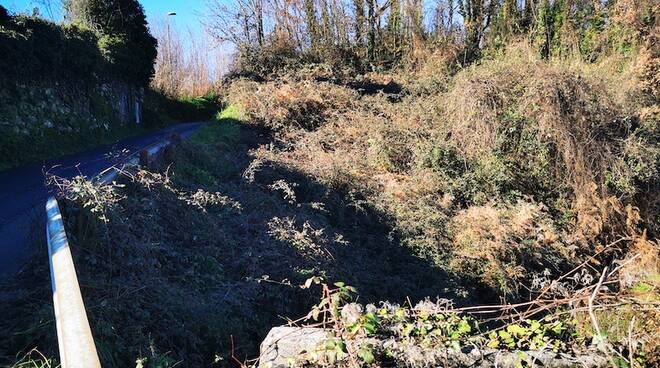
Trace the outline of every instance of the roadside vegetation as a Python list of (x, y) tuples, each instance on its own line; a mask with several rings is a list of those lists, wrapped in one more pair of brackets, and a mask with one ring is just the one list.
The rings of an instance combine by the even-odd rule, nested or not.
[[(660, 284), (659, 266), (660, 166), (658, 7), (654, 2), (621, 0), (605, 4), (552, 2), (528, 3), (460, 1), (461, 24), (453, 18), (453, 2), (442, 3), (431, 30), (421, 21), (424, 2), (354, 2), (350, 13), (336, 3), (306, 1), (295, 10), (269, 2), (239, 2), (238, 8), (212, 7), (218, 37), (240, 45), (236, 63), (219, 96), (225, 107), (210, 124), (151, 164), (125, 173), (113, 184), (99, 185), (84, 178), (51, 180), (60, 191), (66, 225), (97, 346), (105, 367), (240, 366), (254, 364), (262, 341), (271, 327), (286, 324), (326, 327), (333, 338), (315, 351), (302, 352), (292, 366), (432, 367), (447, 363), (442, 352), (473, 348), (538, 351), (567, 355), (596, 354), (612, 367), (650, 367), (659, 365)], [(44, 253), (18, 274), (15, 284), (40, 286), (2, 293), (9, 299), (0, 330), (20, 331), (0, 339), (0, 357), (13, 362), (16, 353), (37, 347), (48, 357), (57, 351)], [(519, 367), (538, 363), (522, 353)]]
[[(209, 120), (218, 109), (217, 93), (206, 92), (205, 96), (168, 97), (158, 90), (149, 88), (156, 57), (156, 39), (150, 35), (142, 9), (137, 1), (100, 2), (71, 0), (65, 3), (66, 23), (58, 24), (45, 20), (36, 11), (34, 15), (11, 14), (0, 5), (0, 84), (0, 170), (59, 157), (148, 132), (175, 122)], [(133, 100), (142, 100), (141, 123), (136, 125)], [(115, 5), (122, 7), (125, 18), (111, 17)]]

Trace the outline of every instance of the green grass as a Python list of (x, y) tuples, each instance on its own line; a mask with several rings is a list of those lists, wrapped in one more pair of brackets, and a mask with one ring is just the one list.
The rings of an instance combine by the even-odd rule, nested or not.
[(240, 109), (237, 105), (230, 104), (221, 111), (217, 113), (216, 118), (216, 120), (220, 121), (225, 120), (233, 120), (238, 121), (242, 120), (242, 113)]
[(217, 112), (212, 122), (193, 134), (186, 143), (194, 157), (192, 160), (180, 160), (177, 165), (177, 173), (174, 177), (181, 178), (186, 178), (196, 184), (208, 187), (217, 184), (219, 179), (216, 174), (223, 171), (215, 166), (217, 157), (213, 157), (213, 152), (234, 149), (236, 146), (241, 144), (241, 136), (240, 111), (235, 105), (229, 105), (222, 110)]
[(160, 92), (149, 89), (145, 97), (145, 105), (144, 120), (148, 122), (175, 121), (203, 121), (212, 119), (220, 107), (219, 99), (217, 95), (213, 94), (202, 96), (178, 99), (167, 96)]
[(240, 127), (238, 124), (241, 120), (241, 113), (239, 108), (234, 105), (229, 105), (222, 110), (218, 112), (214, 118), (213, 122), (197, 132), (190, 137), (190, 142), (201, 144), (229, 144), (236, 143), (240, 137)]
[(45, 357), (42, 353), (35, 349), (33, 349), (22, 357), (22, 358), (8, 368), (58, 368), (61, 366), (55, 363), (52, 359)]

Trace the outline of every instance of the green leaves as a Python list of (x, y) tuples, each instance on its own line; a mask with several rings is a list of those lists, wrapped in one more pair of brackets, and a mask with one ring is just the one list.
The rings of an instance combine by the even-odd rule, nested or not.
[(330, 364), (332, 364), (345, 358), (348, 356), (348, 352), (346, 348), (346, 342), (342, 339), (329, 339), (325, 345), (325, 356)]
[(473, 330), (472, 329), (468, 320), (464, 318), (462, 318), (459, 323), (458, 326), (457, 332), (460, 334), (464, 335), (469, 333)]
[(498, 338), (498, 333), (496, 332), (492, 332), (488, 335), (489, 339), (489, 340), (487, 344), (487, 347), (492, 348), (498, 348), (500, 344), (500, 342)]
[(371, 335), (375, 334), (379, 323), (378, 318), (372, 313), (368, 313), (363, 317), (365, 318), (364, 325), (364, 329), (367, 334), (367, 335)]
[[(385, 303), (379, 308), (368, 306), (365, 314), (363, 307), (353, 304), (343, 305), (344, 301), (351, 298), (355, 289), (342, 282), (337, 282), (328, 287), (321, 278), (313, 277), (306, 280), (302, 288), (308, 288), (315, 284), (320, 284), (324, 291), (324, 297), (318, 305), (312, 308), (308, 316), (316, 320), (323, 312), (336, 336), (325, 343), (318, 358), (331, 365), (343, 360), (352, 364), (356, 362), (361, 366), (380, 363), (379, 358), (395, 359), (399, 347), (415, 346), (425, 349), (449, 349), (458, 351), (467, 346), (473, 346), (515, 351), (538, 350), (567, 351), (567, 343), (575, 338), (574, 321), (549, 316), (539, 320), (527, 319), (508, 324), (484, 333), (479, 321), (468, 315), (453, 311), (437, 311), (433, 305), (420, 305), (414, 308), (409, 308)], [(377, 341), (392, 340), (396, 343), (392, 347), (374, 348), (372, 339)], [(527, 357), (520, 356), (520, 365), (527, 361)]]
[(380, 323), (379, 317), (375, 314), (370, 312), (360, 317), (360, 319), (355, 323), (348, 327), (348, 330), (351, 335), (355, 335), (361, 333), (367, 336), (372, 336), (377, 334)]
[(373, 345), (369, 344), (366, 344), (361, 346), (358, 352), (358, 356), (364, 363), (369, 364), (373, 363), (375, 360), (374, 352), (373, 349)]
[(555, 351), (566, 350), (565, 340), (569, 336), (563, 336), (568, 329), (567, 324), (559, 320), (555, 320), (546, 317), (542, 320), (526, 320), (521, 322), (508, 325), (503, 329), (489, 333), (486, 345), (490, 348), (500, 348), (505, 347), (509, 349), (521, 349), (538, 350), (547, 348), (551, 348)]
[(318, 304), (312, 307), (311, 311), (307, 315), (304, 319), (318, 321), (320, 316), (323, 315), (325, 321), (332, 323), (338, 322), (340, 313), (340, 309), (344, 304), (352, 299), (352, 295), (357, 292), (355, 288), (346, 285), (342, 282), (337, 282), (333, 284), (337, 288), (332, 288), (323, 282), (324, 281), (322, 277), (314, 276), (307, 279), (300, 287), (302, 289), (308, 289), (313, 285), (321, 285), (322, 287), (323, 296)]
[(514, 348), (516, 345), (515, 339), (513, 337), (509, 332), (502, 330), (498, 332), (498, 335), (500, 339), (504, 345), (510, 348)]
[(507, 327), (507, 332), (508, 332), (515, 336), (524, 336), (531, 331), (517, 324), (512, 324), (508, 326)]
[[(330, 364), (334, 364), (348, 357), (350, 355), (346, 345), (346, 341), (342, 338), (335, 338), (327, 340), (320, 356), (325, 361)], [(371, 364), (375, 362), (376, 358), (374, 348), (372, 344), (362, 344), (359, 348), (356, 355), (364, 364)]]
[(68, 0), (65, 5), (67, 16), (77, 24), (81, 24), (95, 31), (98, 36), (98, 46), (107, 63), (106, 69), (110, 70), (115, 78), (122, 79), (131, 84), (147, 86), (154, 72), (154, 62), (157, 55), (157, 41), (149, 32), (143, 8), (137, 0)]

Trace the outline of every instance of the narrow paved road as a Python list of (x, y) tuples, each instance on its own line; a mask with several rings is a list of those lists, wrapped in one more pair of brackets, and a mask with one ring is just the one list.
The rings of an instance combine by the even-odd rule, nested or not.
[(25, 261), (30, 246), (35, 244), (35, 241), (42, 238), (41, 233), (45, 231), (45, 201), (52, 190), (45, 186), (45, 172), (62, 177), (71, 178), (81, 174), (90, 177), (114, 165), (119, 165), (130, 155), (148, 146), (168, 139), (172, 134), (177, 133), (185, 138), (203, 125), (203, 123), (183, 123), (143, 136), (127, 139), (112, 145), (100, 147), (90, 151), (45, 162), (41, 165), (33, 165), (0, 172), (0, 280), (15, 273)]

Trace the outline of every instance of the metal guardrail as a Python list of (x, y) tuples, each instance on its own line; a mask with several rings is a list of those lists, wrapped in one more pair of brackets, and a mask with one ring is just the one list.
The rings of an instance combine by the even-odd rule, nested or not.
[(84, 306), (72, 257), (57, 200), (51, 196), (46, 203), (47, 219), (46, 231), (50, 264), (52, 290), (60, 358), (62, 368), (97, 368), (101, 367)]
[[(153, 144), (135, 153), (131, 154), (127, 160), (123, 163), (123, 167), (136, 166), (140, 164), (140, 155), (144, 153), (147, 157), (152, 156), (156, 154), (162, 149), (170, 144), (170, 142), (163, 142), (161, 143)], [(114, 166), (113, 166), (101, 172), (97, 176), (97, 178), (100, 183), (106, 184), (112, 182), (122, 170)]]
[[(74, 265), (61, 214), (56, 198), (50, 197), (46, 204), (47, 219), (46, 230), (54, 308), (60, 359), (62, 368), (101, 368), (100, 363), (88, 320)], [(148, 159), (170, 144), (170, 142), (163, 142), (150, 146), (139, 152), (139, 156), (134, 153), (122, 166), (136, 166), (141, 163), (141, 159)], [(113, 166), (97, 175), (97, 180), (101, 183), (108, 183), (115, 179), (121, 170)]]

